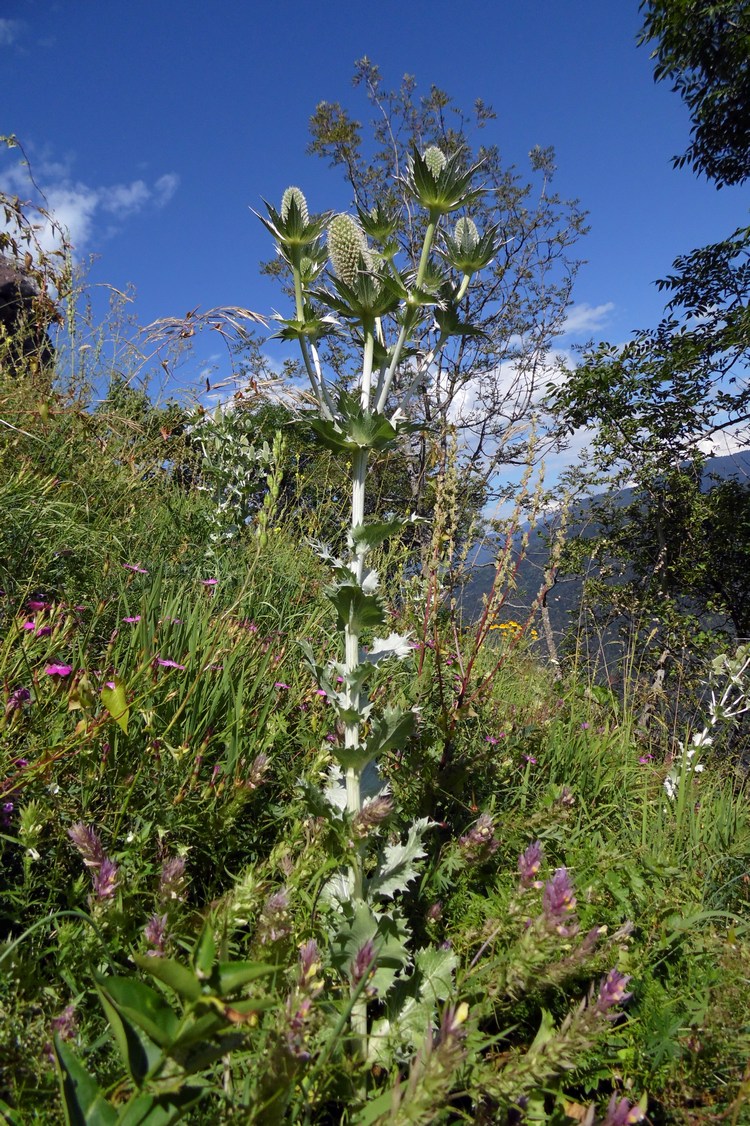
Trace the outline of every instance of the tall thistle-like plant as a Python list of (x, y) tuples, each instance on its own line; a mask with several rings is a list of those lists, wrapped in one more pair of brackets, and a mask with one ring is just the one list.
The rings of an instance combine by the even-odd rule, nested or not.
[[(411, 652), (408, 638), (395, 633), (369, 639), (367, 650), (362, 647), (363, 634), (382, 631), (388, 615), (378, 588), (378, 575), (368, 564), (368, 554), (401, 527), (403, 520), (365, 521), (365, 492), (369, 459), (394, 448), (411, 429), (407, 407), (417, 387), (429, 381), (434, 360), (451, 336), (475, 333), (477, 329), (461, 320), (460, 307), (473, 275), (490, 263), (495, 247), (495, 229), (480, 234), (473, 220), (465, 214), (446, 232), (447, 216), (470, 206), (479, 191), (474, 184), (478, 166), (463, 168), (460, 152), (448, 157), (435, 146), (412, 156), (405, 181), (409, 196), (423, 209), (424, 235), (418, 263), (397, 264), (399, 223), (417, 221), (414, 214), (400, 216), (380, 204), (368, 212), (310, 217), (305, 197), (297, 186), (285, 190), (279, 211), (267, 204), (267, 217), (261, 216), (292, 276), (295, 316), (281, 320), (279, 338), (297, 341), (317, 408), (310, 420), (318, 443), (351, 461), (352, 495), (347, 557), (338, 559), (323, 545), (316, 546), (331, 568), (333, 581), (328, 591), (342, 640), (343, 659), (322, 667), (310, 652), (306, 653), (318, 682), (336, 711), (344, 743), (332, 750), (346, 779), (340, 802), (355, 823), (365, 825), (347, 873), (328, 890), (351, 925), (334, 940), (355, 996), (352, 1027), (365, 1045), (367, 1034), (366, 991), (363, 987), (364, 963), (381, 996), (388, 983), (378, 964), (386, 943), (375, 906), (379, 899), (390, 899), (415, 876), (413, 861), (424, 853), (420, 844), (428, 820), (412, 825), (406, 844), (383, 849), (377, 866), (365, 868), (367, 822), (375, 817), (374, 803), (362, 804), (362, 771), (390, 749), (401, 748), (413, 729), (414, 713), (389, 706), (376, 714), (366, 688), (375, 666), (390, 657), (404, 658)], [(318, 349), (322, 338), (336, 334), (361, 353), (361, 371), (354, 392), (338, 386), (325, 374)], [(428, 354), (416, 350), (414, 342), (431, 321), (434, 341)], [(391, 941), (388, 960), (391, 965), (400, 958)], [(394, 923), (393, 904), (387, 914)]]

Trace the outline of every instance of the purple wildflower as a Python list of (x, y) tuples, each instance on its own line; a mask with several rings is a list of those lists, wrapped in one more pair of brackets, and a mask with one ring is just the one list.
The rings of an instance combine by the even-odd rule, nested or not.
[(29, 610), (36, 612), (45, 611), (51, 609), (51, 604), (40, 600), (28, 600), (26, 604)]
[(311, 939), (300, 948), (299, 960), (300, 966), (300, 988), (316, 994), (322, 989), (322, 982), (317, 978), (321, 967), (320, 951), (315, 940)]
[(257, 789), (263, 782), (269, 766), (269, 760), (266, 754), (260, 753), (254, 759), (250, 766), (246, 783), (247, 788), (251, 790)]
[(27, 620), (22, 625), (22, 629), (27, 632), (36, 631), (36, 623), (32, 620)]
[(376, 953), (374, 943), (372, 939), (367, 939), (360, 948), (350, 966), (350, 975), (352, 984), (355, 988), (365, 977), (370, 975), (373, 971), (376, 959)]
[(117, 864), (109, 858), (105, 857), (93, 875), (93, 895), (96, 900), (101, 901), (113, 898), (119, 884), (119, 870)]
[(0, 828), (7, 828), (10, 826), (11, 820), (14, 810), (14, 801), (5, 801), (0, 808)]
[[(551, 878), (546, 882), (543, 897), (543, 904), (544, 916), (548, 924), (556, 930), (560, 935), (567, 936), (575, 933), (577, 929), (577, 923), (575, 919), (576, 898), (567, 868), (562, 867), (556, 870)], [(567, 920), (571, 920), (569, 925), (565, 925)]]
[(145, 927), (143, 932), (146, 940), (153, 949), (149, 951), (149, 956), (161, 956), (164, 952), (167, 939), (167, 932), (168, 914), (159, 915), (155, 913), (149, 920)]
[(290, 686), (283, 682), (275, 682), (274, 687), (278, 689), (288, 690)]
[(610, 1009), (622, 1003), (633, 995), (625, 990), (631, 976), (622, 974), (616, 969), (612, 969), (601, 983), (598, 995), (593, 1010), (602, 1015), (608, 1015)]
[(426, 914), (426, 917), (429, 922), (436, 923), (442, 918), (443, 912), (443, 905), (442, 901), (438, 900), (430, 906)]
[(218, 585), (218, 579), (214, 578), (207, 578), (209, 579), (200, 580), (202, 585), (208, 587), (212, 587)]
[(138, 565), (132, 564), (122, 564), (123, 568), (128, 570), (134, 573), (143, 574), (148, 574), (149, 572), (145, 569)]
[(258, 926), (258, 939), (262, 946), (286, 937), (291, 930), (289, 914), (289, 901), (288, 894), (284, 888), (268, 897), (263, 907)]
[(127, 616), (121, 619), (125, 623), (132, 624), (137, 623), (141, 621), (141, 615), (136, 615), (132, 616)]
[(105, 855), (101, 841), (95, 830), (87, 826), (82, 822), (77, 822), (68, 831), (68, 835), (82, 857), (86, 867), (93, 868), (98, 868), (105, 859)]
[(50, 1023), (51, 1031), (65, 1041), (72, 1039), (76, 1030), (75, 1005), (69, 1004), (63, 1009), (61, 1013), (51, 1019)]
[(58, 677), (63, 678), (69, 676), (72, 671), (72, 666), (61, 664), (51, 664), (45, 667), (45, 674), (51, 677)]
[(521, 883), (524, 887), (530, 887), (534, 885), (541, 866), (543, 854), (543, 847), (541, 841), (538, 840), (528, 846), (520, 856), (518, 862), (518, 867)]
[(522, 753), (522, 758), (528, 763), (532, 765), (536, 764), (537, 760), (535, 757)]
[(637, 1104), (631, 1104), (626, 1097), (618, 1100), (617, 1095), (613, 1094), (608, 1105), (606, 1117), (603, 1122), (602, 1126), (630, 1126), (635, 1123), (641, 1122), (644, 1118), (644, 1113)]
[(184, 672), (185, 666), (171, 659), (158, 656), (155, 659), (156, 664), (162, 667), (174, 668)]
[(7, 717), (15, 711), (22, 710), (23, 706), (30, 701), (31, 695), (29, 689), (23, 687), (19, 687), (11, 694), (7, 702), (5, 712)]
[(392, 799), (384, 794), (366, 801), (359, 812), (353, 817), (353, 829), (356, 837), (363, 837), (376, 828), (392, 813), (394, 808)]
[(306, 1027), (312, 1006), (312, 999), (308, 996), (300, 999), (290, 995), (287, 1001), (286, 1009), (288, 1020), (285, 1037), (287, 1050), (296, 1060), (305, 1061), (310, 1060), (310, 1053), (306, 1050), (307, 1034)]
[(162, 903), (172, 900), (184, 900), (185, 888), (185, 875), (186, 863), (184, 858), (178, 856), (166, 859), (162, 866), (158, 890), (159, 898)]
[(494, 834), (494, 824), (489, 814), (484, 813), (479, 816), (473, 828), (466, 834), (459, 839), (459, 844), (464, 850), (468, 859), (475, 860), (490, 855), (496, 851), (499, 846), (499, 842)]

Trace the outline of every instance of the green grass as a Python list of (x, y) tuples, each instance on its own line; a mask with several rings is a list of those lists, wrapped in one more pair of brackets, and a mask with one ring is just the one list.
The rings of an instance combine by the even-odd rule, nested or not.
[[(503, 1122), (520, 1097), (532, 1121), (570, 1122), (565, 1109), (596, 1104), (601, 1120), (612, 1091), (634, 1102), (647, 1093), (651, 1123), (742, 1122), (748, 1113), (750, 825), (745, 784), (715, 745), (703, 774), (685, 777), (675, 803), (664, 794), (668, 747), (639, 744), (625, 702), (592, 690), (573, 675), (556, 683), (528, 646), (490, 639), (479, 651), (438, 616), (426, 623), (418, 601), (401, 608), (401, 626), (426, 643), (425, 656), (378, 674), (376, 697), (420, 709), (416, 734), (381, 765), (396, 807), (380, 839), (397, 843), (417, 816), (434, 821), (417, 874), (402, 897), (413, 966), (387, 1001), (374, 996), (369, 1009), (375, 1022), (390, 1013), (395, 1031), (378, 1065), (362, 1067), (346, 1041), (349, 987), (336, 968), (324, 884), (350, 854), (352, 825), (332, 817), (318, 795), (336, 733), (299, 646), (306, 640), (318, 657), (335, 656), (334, 626), (318, 561), (299, 536), (298, 515), (281, 516), (263, 548), (251, 530), (218, 557), (207, 554), (207, 499), (161, 467), (158, 443), (129, 430), (130, 457), (84, 413), (55, 398), (51, 421), (29, 410), (16, 384), (0, 393), (1, 417), (23, 425), (27, 437), (7, 437), (0, 467), (0, 625), (3, 889), (0, 895), (0, 1108), (11, 1123), (64, 1121), (52, 1051), (52, 1021), (73, 1004), (76, 1022), (65, 1042), (116, 1104), (130, 1092), (95, 974), (151, 981), (133, 960), (149, 951), (144, 929), (155, 915), (166, 918), (165, 952), (193, 970), (212, 965), (205, 933), (226, 961), (253, 960), (267, 969), (261, 992), (269, 1004), (249, 1020), (225, 1017), (232, 1044), (198, 1069), (207, 1097), (187, 1121)], [(538, 838), (545, 848), (539, 883), (564, 866), (574, 880), (579, 934), (550, 930), (541, 921), (543, 887), (519, 889), (517, 856)], [(90, 874), (68, 833), (80, 821), (96, 831), (119, 876), (114, 896), (97, 902)], [(632, 997), (617, 1020), (596, 1022), (579, 1004), (614, 965), (631, 977)], [(298, 947), (314, 937), (320, 948), (319, 980), (296, 1049), (289, 1048), (295, 1005), (302, 1004)], [(178, 857), (186, 867), (177, 895), (164, 899), (163, 865)], [(492, 841), (473, 850), (466, 842), (481, 813), (491, 817)], [(451, 1031), (446, 1004), (469, 1005), (467, 1023)], [(455, 683), (472, 661), (466, 705), (456, 700)], [(182, 1013), (186, 1005), (162, 981), (156, 992)], [(225, 1012), (255, 993), (248, 987), (227, 995)], [(594, 928), (604, 928), (589, 950), (581, 939)], [(45, 672), (54, 663), (71, 667), (64, 677)], [(283, 888), (289, 902), (280, 909), (272, 897)]]

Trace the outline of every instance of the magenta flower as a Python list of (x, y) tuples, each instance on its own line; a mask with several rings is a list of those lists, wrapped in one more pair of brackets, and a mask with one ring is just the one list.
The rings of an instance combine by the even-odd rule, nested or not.
[(288, 690), (290, 686), (283, 682), (275, 682), (274, 685), (275, 688), (280, 689)]
[(98, 869), (92, 874), (93, 892), (95, 899), (102, 901), (113, 898), (119, 884), (119, 875), (118, 865), (108, 857), (104, 857)]
[(372, 939), (367, 939), (359, 949), (350, 967), (350, 973), (352, 984), (355, 988), (362, 981), (365, 976), (369, 976), (374, 968), (376, 957), (376, 950)]
[(617, 1094), (613, 1094), (608, 1105), (606, 1118), (604, 1119), (603, 1126), (630, 1126), (643, 1120), (645, 1114), (636, 1103), (631, 1105), (627, 1098), (617, 1099)]
[(45, 667), (45, 674), (51, 677), (58, 677), (63, 678), (69, 676), (72, 671), (72, 666), (61, 664), (51, 664)]
[(218, 585), (218, 579), (214, 578), (207, 578), (209, 579), (200, 580), (201, 584), (207, 587), (211, 587), (217, 585)]
[(538, 840), (528, 846), (524, 852), (520, 855), (518, 862), (518, 869), (521, 882), (524, 887), (529, 887), (533, 885), (540, 870), (543, 854), (543, 847), (541, 841)]
[(616, 969), (611, 969), (601, 984), (594, 1008), (598, 1014), (606, 1015), (610, 1009), (630, 998), (633, 995), (625, 990), (631, 976), (622, 974)]
[(123, 568), (128, 570), (134, 573), (143, 574), (148, 574), (149, 572), (143, 568), (138, 565), (130, 564), (122, 564)]
[(148, 944), (153, 948), (149, 952), (149, 956), (160, 956), (164, 954), (165, 945), (167, 940), (167, 934), (168, 914), (159, 915), (154, 913), (144, 928), (144, 936)]
[(572, 883), (567, 869), (563, 867), (556, 870), (551, 878), (546, 882), (543, 895), (543, 908), (546, 921), (551, 926), (561, 935), (566, 936), (577, 933), (577, 922), (574, 914), (577, 903)]
[(75, 1006), (71, 1004), (64, 1008), (62, 1012), (57, 1016), (52, 1018), (50, 1022), (51, 1029), (55, 1033), (63, 1040), (71, 1040), (76, 1031), (77, 1024), (75, 1016)]
[(51, 604), (38, 600), (29, 600), (26, 605), (31, 610), (35, 612), (45, 611), (46, 610), (51, 609)]
[(524, 753), (521, 757), (527, 762), (532, 765), (536, 764), (538, 760), (534, 757)]
[(157, 665), (168, 668), (174, 668), (184, 672), (185, 666), (176, 662), (174, 660), (157, 656), (155, 659)]
[(22, 629), (26, 631), (33, 631), (36, 629), (36, 625), (35, 621), (29, 620), (22, 624)]
[(131, 624), (141, 622), (141, 615), (137, 615), (133, 616), (129, 616), (122, 618), (122, 622)]
[(40, 637), (50, 636), (52, 631), (52, 627), (48, 625), (44, 625), (38, 627), (35, 632), (35, 636)]

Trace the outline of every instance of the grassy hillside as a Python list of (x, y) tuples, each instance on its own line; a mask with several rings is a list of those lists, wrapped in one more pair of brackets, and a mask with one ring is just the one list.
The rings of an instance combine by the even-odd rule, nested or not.
[[(430, 571), (391, 582), (390, 620), (411, 638), (412, 657), (377, 672), (373, 696), (419, 710), (416, 730), (387, 750), (375, 785), (389, 788), (355, 819), (340, 810), (331, 750), (342, 737), (304, 655), (335, 656), (335, 624), (320, 561), (306, 541), (293, 493), (293, 465), (277, 459), (286, 489), (261, 488), (253, 518), (228, 539), (217, 536), (215, 495), (204, 489), (188, 446), (161, 435), (157, 413), (128, 411), (125, 401), (94, 413), (85, 399), (7, 374), (0, 385), (0, 576), (1, 794), (3, 885), (0, 900), (0, 1109), (10, 1124), (62, 1122), (78, 1099), (86, 1122), (449, 1122), (564, 1122), (740, 1123), (750, 1113), (748, 935), (750, 824), (745, 781), (726, 752), (734, 698), (744, 707), (745, 671), (729, 670), (737, 691), (715, 724), (695, 707), (690, 728), (639, 742), (630, 705), (572, 673), (560, 682), (536, 655), (532, 630), (485, 622), (457, 632)], [(385, 903), (399, 903), (401, 922), (369, 947), (366, 933), (339, 930), (334, 881), (366, 838)], [(370, 1055), (362, 1060), (347, 1030), (353, 999), (365, 992), (370, 1016)], [(391, 541), (385, 573), (408, 575), (402, 548)], [(712, 730), (692, 757), (681, 750), (708, 725)], [(716, 671), (719, 696), (727, 684), (727, 669)]]

